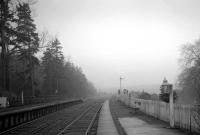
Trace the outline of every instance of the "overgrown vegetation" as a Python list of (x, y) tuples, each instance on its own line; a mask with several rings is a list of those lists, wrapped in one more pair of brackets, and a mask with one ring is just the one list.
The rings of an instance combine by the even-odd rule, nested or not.
[(180, 102), (184, 103), (199, 104), (200, 102), (200, 40), (199, 38), (196, 42), (192, 43), (185, 44), (182, 46), (181, 53), (181, 57), (180, 61), (182, 65), (183, 69), (180, 75), (179, 74), (179, 79), (178, 83), (180, 87), (182, 90), (182, 92), (180, 96)]

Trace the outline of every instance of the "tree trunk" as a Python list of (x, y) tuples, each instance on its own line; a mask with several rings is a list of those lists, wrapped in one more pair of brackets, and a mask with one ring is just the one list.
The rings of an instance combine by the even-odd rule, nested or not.
[(9, 91), (9, 70), (8, 51), (7, 44), (5, 38), (5, 23), (7, 18), (7, 14), (8, 2), (6, 1), (1, 1), (0, 5), (1, 9), (1, 25), (0, 23), (1, 29), (1, 53), (2, 69), (2, 88), (5, 89)]

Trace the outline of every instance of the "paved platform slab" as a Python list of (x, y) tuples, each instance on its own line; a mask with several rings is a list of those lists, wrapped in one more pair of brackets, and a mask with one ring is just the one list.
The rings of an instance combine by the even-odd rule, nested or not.
[(134, 117), (127, 117), (125, 118), (119, 118), (120, 123), (123, 127), (124, 128), (126, 133), (128, 134), (126, 135), (187, 135), (183, 133), (179, 133), (181, 132), (175, 129), (170, 129), (165, 127), (164, 125), (160, 124), (150, 124), (138, 118)]
[(99, 120), (98, 124), (97, 135), (118, 135), (118, 133), (113, 121), (110, 111), (109, 102), (107, 99), (106, 101), (105, 101), (100, 113)]

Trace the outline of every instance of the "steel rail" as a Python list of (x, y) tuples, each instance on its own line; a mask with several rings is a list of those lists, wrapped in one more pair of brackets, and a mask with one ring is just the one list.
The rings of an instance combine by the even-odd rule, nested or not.
[[(96, 103), (96, 104), (90, 107), (82, 113), (74, 120), (69, 124), (61, 131), (56, 135), (61, 135), (65, 134), (65, 131), (71, 126), (78, 121), (84, 116), (86, 116), (84, 115), (88, 113), (86, 112), (88, 112), (97, 104), (99, 103)], [(100, 112), (100, 110), (101, 106), (95, 114), (96, 117), (96, 114), (99, 110)], [(87, 132), (90, 130), (87, 128), (86, 132)], [(93, 116), (92, 121), (94, 118)], [(91, 121), (90, 124), (92, 125)], [(101, 105), (102, 107), (102, 104)]]
[[(45, 119), (45, 117), (48, 117), (52, 115), (55, 115), (55, 113), (51, 113), (49, 114), (48, 114), (42, 117), (40, 117), (36, 119), (31, 120), (27, 122), (23, 123), (11, 128), (4, 131), (0, 132), (0, 135), (6, 134), (10, 132), (14, 131), (20, 128), (29, 124), (32, 125), (33, 123), (34, 122), (40, 120)], [(41, 125), (37, 128), (31, 131), (31, 133), (39, 130), (42, 128), (43, 128), (44, 125), (49, 123), (45, 123)], [(62, 111), (61, 109), (60, 111)]]
[(97, 111), (93, 117), (92, 122), (91, 120), (90, 124), (87, 129), (85, 133), (85, 135), (88, 135), (94, 123), (96, 118), (97, 118), (98, 113), (100, 113), (100, 111), (103, 105), (103, 102), (102, 104)]

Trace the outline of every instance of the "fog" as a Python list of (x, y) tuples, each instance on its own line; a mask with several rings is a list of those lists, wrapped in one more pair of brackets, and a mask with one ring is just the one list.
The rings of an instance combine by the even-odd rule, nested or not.
[(33, 8), (36, 14), (35, 19), (37, 26), (40, 31), (47, 29), (51, 33), (56, 34), (62, 44), (65, 57), (69, 57), (74, 63), (80, 66), (87, 77), (96, 87), (98, 89), (102, 91), (113, 90), (119, 88), (119, 77), (123, 76), (122, 87), (124, 88), (140, 90), (147, 88), (141, 86), (155, 86), (157, 87), (151, 89), (151, 92), (158, 92), (157, 86), (161, 84), (164, 77), (166, 77), (170, 83), (175, 83), (180, 70), (178, 61), (180, 54), (180, 46), (188, 42), (192, 42), (199, 37), (200, 25), (200, 7), (199, 9), (200, 1), (198, 0), (125, 0), (44, 0), (40, 0), (35, 4)]

